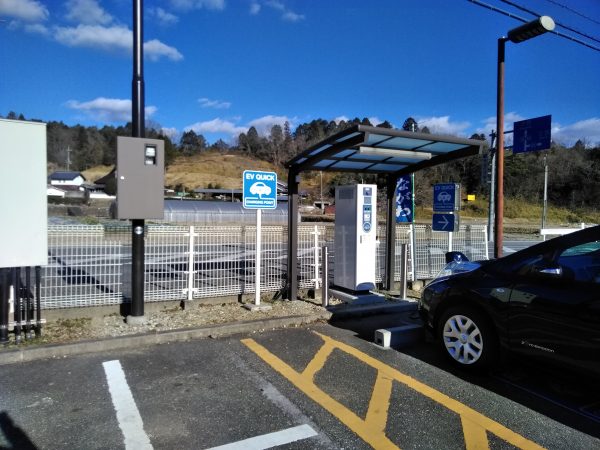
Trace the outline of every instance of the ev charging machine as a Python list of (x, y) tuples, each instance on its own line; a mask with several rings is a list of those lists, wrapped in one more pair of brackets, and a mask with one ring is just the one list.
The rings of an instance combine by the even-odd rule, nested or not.
[(335, 218), (335, 245), (334, 281), (336, 287), (355, 292), (368, 291), (375, 288), (376, 238), (376, 231), (377, 227), (376, 214), (377, 186), (370, 183), (336, 187), (335, 198), (336, 213)]

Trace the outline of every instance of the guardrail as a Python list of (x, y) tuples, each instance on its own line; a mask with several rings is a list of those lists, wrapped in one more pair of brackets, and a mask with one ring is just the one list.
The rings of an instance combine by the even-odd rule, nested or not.
[(543, 238), (543, 241), (545, 241), (547, 235), (556, 236), (560, 236), (572, 233), (573, 232), (578, 231), (586, 227), (585, 223), (581, 223), (580, 228), (544, 228), (540, 230), (540, 234)]

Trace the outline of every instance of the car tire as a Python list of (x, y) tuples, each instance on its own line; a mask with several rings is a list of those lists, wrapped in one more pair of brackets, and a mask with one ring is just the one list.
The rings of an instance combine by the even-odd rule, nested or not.
[(480, 372), (490, 368), (497, 355), (497, 338), (494, 330), (487, 317), (476, 309), (465, 305), (451, 307), (443, 313), (437, 327), (437, 333), (443, 351), (452, 364), (456, 367), (473, 372)]

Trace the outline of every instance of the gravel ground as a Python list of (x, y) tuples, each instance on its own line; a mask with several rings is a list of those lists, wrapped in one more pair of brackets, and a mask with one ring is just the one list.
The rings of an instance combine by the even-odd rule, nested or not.
[[(101, 317), (70, 319), (62, 319), (44, 324), (41, 338), (23, 340), (21, 346), (44, 344), (56, 344), (98, 339), (145, 333), (151, 333), (190, 328), (196, 328), (218, 324), (293, 316), (305, 316), (326, 312), (319, 300), (298, 300), (294, 301), (262, 301), (260, 306), (271, 306), (266, 310), (250, 311), (240, 303), (227, 303), (214, 305), (187, 303), (185, 309), (177, 306), (152, 312), (146, 312), (146, 324), (133, 326), (126, 323), (125, 318), (117, 313)], [(11, 331), (9, 345), (3, 348), (12, 349), (17, 347), (14, 341), (14, 336)], [(332, 304), (340, 303), (334, 300)]]

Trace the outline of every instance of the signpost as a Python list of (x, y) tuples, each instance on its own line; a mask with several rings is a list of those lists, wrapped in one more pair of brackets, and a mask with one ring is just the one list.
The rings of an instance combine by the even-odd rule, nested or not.
[(546, 150), (550, 148), (551, 144), (551, 115), (516, 122), (514, 121), (513, 153), (521, 153), (535, 151)]
[(273, 172), (252, 171), (248, 170), (243, 172), (243, 207), (246, 209), (256, 209), (256, 243), (255, 266), (255, 305), (260, 307), (260, 294), (261, 246), (261, 213), (262, 209), (275, 209), (277, 205), (277, 174)]
[(460, 193), (460, 184), (452, 183), (434, 184), (433, 199), (433, 209), (434, 213), (432, 217), (432, 231), (449, 232), (448, 247), (448, 251), (452, 251), (452, 233), (459, 230), (459, 215), (461, 194)]

